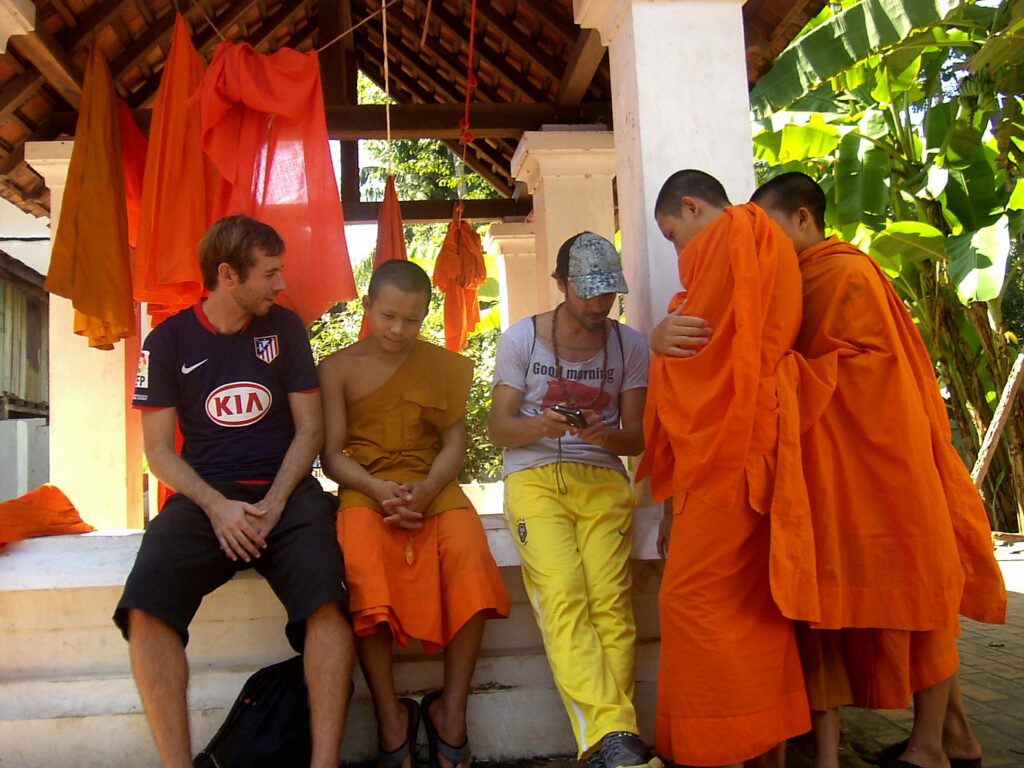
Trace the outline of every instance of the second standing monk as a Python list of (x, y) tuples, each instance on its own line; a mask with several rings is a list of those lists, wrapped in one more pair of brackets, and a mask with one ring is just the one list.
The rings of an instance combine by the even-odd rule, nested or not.
[[(421, 717), (428, 736), (432, 768), (468, 766), (471, 760), (466, 724), (467, 699), (486, 619), (508, 616), (510, 602), (478, 516), (456, 480), (466, 451), (465, 410), (472, 379), (472, 360), (418, 339), (429, 305), (432, 284), (424, 271), (412, 262), (397, 260), (382, 264), (372, 275), (365, 304), (371, 335), (325, 359), (320, 366), (326, 428), (323, 462), (327, 474), (341, 484), (338, 524), (339, 542), (347, 555), (351, 605), (358, 655), (375, 704), (382, 768), (409, 768), (414, 762), (416, 734)], [(412, 636), (420, 639), (428, 653), (444, 649), (444, 684), (442, 690), (425, 695), (418, 709), (413, 700), (397, 698), (393, 676), (392, 641), (405, 648)]]

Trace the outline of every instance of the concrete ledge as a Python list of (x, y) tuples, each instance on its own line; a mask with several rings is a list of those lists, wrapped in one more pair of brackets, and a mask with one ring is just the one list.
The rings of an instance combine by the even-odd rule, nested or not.
[[(90, 534), (29, 540), (11, 545), (0, 558), (0, 767), (41, 768), (64, 764), (80, 768), (159, 765), (130, 671), (126, 645), (110, 619), (142, 537), (139, 531), (104, 531)], [(482, 521), (514, 606), (508, 620), (488, 622), (468, 713), (475, 754), (482, 759), (517, 759), (575, 751), (569, 724), (551, 676), (521, 578), (515, 547), (501, 515), (483, 514)], [(285, 613), (264, 580), (248, 570), (206, 598), (192, 625), (188, 654), (191, 668), (190, 707), (195, 751), (202, 747), (216, 731), (246, 678), (256, 669), (293, 655), (284, 637)], [(637, 705), (647, 737), (653, 724), (658, 652), (657, 596), (661, 567), (654, 554), (658, 509), (639, 508), (634, 521), (634, 603), (638, 625)], [(372, 760), (377, 753), (375, 726), (368, 690), (358, 673), (356, 691), (347, 722), (343, 753), (345, 761)], [(416, 642), (396, 655), (396, 682), (400, 691), (416, 696), (442, 685), (441, 656), (426, 656)]]

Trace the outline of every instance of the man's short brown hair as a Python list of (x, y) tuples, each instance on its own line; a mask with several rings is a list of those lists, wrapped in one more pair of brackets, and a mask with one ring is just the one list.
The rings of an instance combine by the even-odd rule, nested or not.
[(220, 219), (212, 225), (204, 236), (199, 247), (199, 258), (204, 286), (209, 291), (217, 288), (219, 264), (225, 263), (233, 268), (241, 281), (246, 281), (250, 267), (255, 263), (254, 252), (257, 248), (272, 257), (280, 256), (285, 250), (284, 242), (276, 230), (264, 223), (243, 214), (237, 214)]

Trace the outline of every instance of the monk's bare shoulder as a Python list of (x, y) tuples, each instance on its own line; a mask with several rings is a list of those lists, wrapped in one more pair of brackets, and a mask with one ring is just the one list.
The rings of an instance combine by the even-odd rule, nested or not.
[(327, 378), (336, 382), (345, 382), (347, 372), (352, 371), (352, 363), (354, 359), (367, 356), (367, 345), (361, 340), (353, 344), (343, 348), (329, 355), (320, 362), (318, 366), (321, 378)]

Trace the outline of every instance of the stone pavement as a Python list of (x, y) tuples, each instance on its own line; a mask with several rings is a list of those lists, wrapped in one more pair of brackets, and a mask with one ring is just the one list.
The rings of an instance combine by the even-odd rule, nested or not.
[[(1024, 542), (1001, 543), (997, 550), (1009, 593), (1007, 624), (995, 626), (964, 620), (959, 645), (961, 661), (961, 685), (967, 711), (975, 733), (983, 745), (985, 768), (1024, 768)], [(843, 747), (840, 761), (843, 768), (872, 768), (870, 761), (882, 747), (908, 737), (912, 723), (912, 710), (867, 711), (850, 708), (843, 712)], [(790, 741), (787, 759), (787, 768), (813, 768), (813, 753), (809, 738), (803, 737)], [(577, 761), (564, 757), (541, 759), (509, 764), (477, 763), (485, 768), (577, 768)]]

